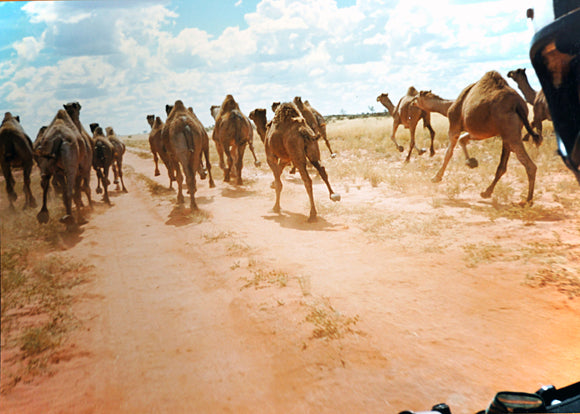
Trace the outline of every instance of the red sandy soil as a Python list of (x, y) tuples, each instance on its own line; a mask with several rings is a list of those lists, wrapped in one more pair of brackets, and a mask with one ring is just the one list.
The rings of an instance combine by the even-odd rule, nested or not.
[[(198, 182), (197, 200), (203, 214), (201, 218), (175, 206), (175, 195), (153, 196), (137, 173), (145, 174), (166, 187), (167, 176), (153, 177), (153, 162), (128, 152), (125, 164), (135, 172), (126, 174), (127, 194), (112, 191), (112, 208), (99, 202), (79, 238), (65, 253), (94, 267), (92, 281), (77, 288), (74, 310), (81, 323), (64, 346), (49, 375), (21, 382), (0, 397), (1, 413), (394, 413), (405, 409), (426, 410), (436, 403), (447, 402), (455, 413), (469, 413), (485, 408), (498, 390), (534, 391), (546, 383), (562, 387), (580, 379), (580, 303), (550, 287), (534, 288), (523, 282), (540, 265), (531, 258), (486, 261), (468, 266), (462, 244), (498, 243), (515, 252), (531, 240), (553, 240), (556, 231), (564, 244), (580, 246), (577, 217), (538, 221), (526, 226), (521, 220), (490, 220), (469, 206), (492, 208), (475, 193), (463, 203), (443, 205), (433, 214), (432, 200), (416, 196), (392, 197), (371, 186), (334, 186), (343, 195), (341, 214), (334, 211), (323, 183), (315, 180), (315, 198), (326, 203), (317, 223), (307, 224), (307, 197), (299, 177), (285, 176), (281, 215), (270, 212), (275, 199), (268, 168), (244, 167), (245, 185), (238, 187), (216, 180), (217, 187), (209, 190), (207, 180)], [(380, 238), (359, 226), (348, 210), (367, 203), (381, 204), (386, 213), (407, 211), (409, 221), (425, 225), (443, 215), (450, 225), (439, 225), (437, 236), (422, 228)], [(308, 316), (317, 309), (338, 327), (336, 337), (325, 337)]]

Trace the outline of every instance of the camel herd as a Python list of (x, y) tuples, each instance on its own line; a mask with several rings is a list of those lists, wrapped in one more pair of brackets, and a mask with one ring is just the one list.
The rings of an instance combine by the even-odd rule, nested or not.
[[(449, 119), (449, 142), (441, 167), (431, 181), (440, 182), (457, 143), (461, 144), (468, 167), (477, 168), (477, 160), (468, 156), (467, 142), (498, 136), (502, 138), (502, 152), (494, 179), (481, 196), (489, 199), (495, 186), (506, 170), (510, 153), (514, 152), (526, 171), (529, 185), (526, 203), (532, 203), (536, 171), (537, 167), (526, 152), (523, 142), (531, 136), (536, 146), (541, 144), (542, 121), (550, 117), (544, 94), (533, 90), (527, 80), (524, 68), (507, 73), (521, 88), (525, 101), (496, 70), (488, 72), (481, 79), (465, 88), (455, 100), (444, 99), (429, 91), (418, 91), (411, 86), (395, 107), (385, 92), (376, 97), (389, 111), (393, 119), (391, 139), (400, 153), (405, 150), (394, 138), (400, 124), (411, 131), (410, 148), (404, 162), (409, 162), (414, 148), (421, 156), (426, 150), (415, 147), (415, 131), (419, 120), (429, 130), (431, 139), (430, 156), (435, 154), (433, 143), (435, 134), (430, 122), (430, 112), (438, 112)], [(113, 171), (118, 190), (127, 191), (123, 180), (122, 165), (125, 146), (110, 126), (103, 130), (96, 122), (90, 125), (92, 136), (84, 128), (79, 119), (81, 104), (72, 101), (58, 111), (50, 124), (41, 128), (34, 143), (24, 131), (18, 117), (7, 111), (0, 127), (0, 160), (11, 209), (16, 198), (12, 168), (23, 168), (25, 202), (24, 207), (36, 208), (36, 201), (30, 189), (30, 176), (35, 160), (40, 169), (43, 203), (37, 218), (40, 223), (48, 222), (47, 195), (51, 183), (56, 192), (61, 193), (66, 213), (60, 220), (69, 228), (85, 222), (81, 214), (83, 192), (92, 207), (90, 183), (91, 169), (95, 170), (97, 178), (97, 194), (104, 193), (103, 200), (109, 205), (109, 170)], [(220, 106), (215, 105), (210, 108), (215, 124), (212, 135), (226, 183), (234, 177), (237, 185), (242, 185), (243, 158), (246, 146), (250, 148), (256, 166), (260, 164), (253, 145), (254, 126), (264, 145), (266, 158), (274, 176), (275, 202), (273, 210), (280, 213), (281, 175), (285, 167), (291, 165), (301, 176), (310, 201), (309, 222), (317, 219), (311, 181), (307, 168), (308, 163), (313, 166), (327, 186), (331, 200), (339, 201), (341, 196), (333, 191), (325, 169), (320, 162), (319, 138), (323, 139), (331, 155), (335, 157), (326, 133), (326, 120), (310, 104), (297, 96), (292, 102), (272, 103), (274, 117), (268, 122), (265, 108), (256, 108), (246, 118), (232, 95), (227, 95)], [(166, 166), (170, 189), (175, 181), (178, 188), (177, 203), (184, 203), (183, 188), (184, 175), (191, 207), (195, 211), (196, 175), (209, 179), (209, 187), (216, 187), (211, 172), (208, 134), (191, 107), (187, 108), (180, 99), (172, 105), (166, 105), (166, 122), (156, 115), (146, 115), (150, 127), (149, 142), (154, 162), (156, 176), (160, 175), (159, 160)], [(533, 120), (530, 126), (526, 101), (533, 106)], [(72, 207), (73, 200), (77, 208), (77, 218), (73, 218)], [(522, 140), (522, 126), (528, 132)]]

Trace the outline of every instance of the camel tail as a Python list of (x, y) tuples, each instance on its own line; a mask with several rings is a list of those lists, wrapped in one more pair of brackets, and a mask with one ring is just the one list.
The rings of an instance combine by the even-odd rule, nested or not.
[(520, 118), (529, 135), (531, 135), (535, 145), (538, 146), (542, 143), (542, 137), (534, 131), (530, 124), (529, 123), (526, 112), (522, 106), (521, 105), (517, 105), (515, 110), (517, 114)]
[(190, 152), (194, 152), (195, 148), (193, 133), (190, 126), (186, 125), (184, 129), (184, 133), (187, 147)]
[(106, 152), (105, 145), (102, 141), (97, 141), (95, 144), (95, 149), (94, 156), (100, 163), (103, 166), (106, 161), (107, 157), (106, 156)]

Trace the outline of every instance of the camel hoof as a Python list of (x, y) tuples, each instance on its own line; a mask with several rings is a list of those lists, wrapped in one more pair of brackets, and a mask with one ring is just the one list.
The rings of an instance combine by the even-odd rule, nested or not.
[(418, 150), (418, 154), (421, 155), (422, 155), (428, 151), (424, 148), (422, 148)]
[(480, 196), (483, 198), (487, 199), (491, 197), (492, 192), (487, 190), (485, 191), (480, 193)]
[(317, 217), (315, 214), (314, 216), (310, 216), (307, 221), (309, 222), (307, 223), (313, 223), (317, 222)]
[(155, 176), (159, 176), (160, 175), (160, 171), (159, 170), (155, 170), (154, 175)]
[(101, 194), (103, 192), (102, 187), (101, 189), (100, 187), (96, 189), (96, 193), (99, 194)]
[(336, 158), (337, 154), (335, 153), (331, 153), (330, 157), (331, 155), (331, 158)]
[(430, 150), (430, 157), (433, 157), (435, 155), (435, 151), (434, 150)]
[(216, 186), (214, 181), (212, 180), (214, 179), (212, 179), (209, 184), (210, 189), (211, 188), (215, 188)]
[(402, 146), (398, 146), (398, 150), (399, 152), (403, 152), (404, 151), (404, 147)]
[(432, 178), (431, 181), (431, 182), (435, 183), (438, 183), (442, 181), (442, 178), (438, 176), (436, 176)]
[(254, 165), (256, 166), (254, 167), (259, 167), (261, 166), (261, 162), (259, 161), (255, 161)]
[(74, 217), (71, 215), (65, 215), (59, 219), (60, 223), (67, 225), (67, 227), (73, 225), (74, 223)]
[(466, 162), (466, 165), (470, 168), (476, 168), (478, 167), (478, 163), (477, 159), (473, 158), (469, 158)]
[(46, 210), (42, 210), (44, 211), (40, 211), (37, 215), (37, 219), (39, 223), (44, 224), (48, 222), (49, 220), (49, 212)]
[(341, 200), (341, 195), (337, 193), (334, 193), (330, 195), (330, 199), (335, 202), (337, 202)]

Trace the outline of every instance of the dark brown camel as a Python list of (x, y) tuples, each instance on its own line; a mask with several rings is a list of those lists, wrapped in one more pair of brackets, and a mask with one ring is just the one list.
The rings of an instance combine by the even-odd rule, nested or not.
[(494, 179), (487, 189), (480, 194), (484, 198), (490, 198), (496, 184), (506, 171), (510, 153), (514, 152), (526, 170), (529, 185), (526, 202), (532, 204), (533, 194), (537, 167), (526, 152), (522, 139), (521, 130), (523, 125), (533, 138), (536, 145), (541, 145), (541, 138), (532, 129), (527, 119), (528, 111), (526, 103), (520, 95), (512, 88), (507, 83), (498, 72), (489, 71), (479, 81), (466, 87), (448, 110), (449, 126), (449, 143), (442, 166), (433, 179), (434, 182), (440, 182), (462, 131), (468, 131), (471, 140), (481, 140), (496, 136), (500, 136), (502, 140), (502, 152), (499, 164)]
[[(41, 176), (41, 183), (43, 190), (43, 205), (36, 217), (41, 224), (49, 221), (49, 213), (47, 207), (47, 198), (50, 180), (53, 176), (58, 188), (62, 189), (62, 196), (66, 214), (59, 220), (66, 225), (68, 230), (74, 229), (77, 224), (82, 224), (86, 222), (81, 215), (81, 183), (82, 179), (80, 175), (81, 155), (81, 148), (84, 148), (84, 139), (66, 111), (61, 109), (57, 113), (49, 126), (41, 129), (34, 145), (35, 158), (40, 168)], [(72, 214), (72, 202), (73, 198), (77, 208), (77, 219), (75, 220)]]
[(24, 208), (32, 207), (36, 207), (36, 201), (30, 189), (30, 176), (34, 163), (33, 145), (31, 140), (22, 127), (19, 121), (19, 116), (13, 117), (10, 112), (6, 112), (0, 128), (0, 163), (5, 180), (5, 184), (11, 209), (15, 209), (13, 204), (17, 198), (17, 194), (14, 189), (15, 181), (12, 172), (12, 168), (22, 168), (24, 184), (23, 189), (25, 196)]
[[(404, 148), (397, 143), (395, 136), (398, 127), (402, 125), (410, 130), (410, 147), (405, 162), (409, 162), (412, 151), (415, 147), (415, 137), (416, 127), (419, 120), (423, 120), (423, 126), (429, 130), (431, 139), (430, 152), (430, 156), (434, 156), (435, 152), (434, 147), (434, 142), (435, 132), (430, 123), (430, 113), (421, 109), (411, 105), (411, 103), (418, 92), (413, 86), (408, 88), (407, 94), (400, 99), (396, 107), (393, 104), (386, 93), (383, 93), (377, 97), (377, 101), (384, 105), (387, 108), (393, 119), (393, 124), (391, 138), (400, 152), (404, 152)], [(423, 155), (427, 150), (417, 148), (418, 154)]]
[(171, 166), (167, 152), (163, 145), (161, 136), (163, 127), (163, 122), (160, 117), (153, 115), (147, 115), (147, 120), (151, 128), (149, 139), (150, 148), (153, 155), (155, 167), (154, 173), (156, 177), (160, 175), (158, 163), (159, 157), (167, 169), (167, 170), (170, 183), (168, 188), (172, 189), (172, 184), (175, 179), (175, 174)]
[[(108, 187), (110, 183), (108, 176), (109, 176), (109, 169), (112, 167), (113, 161), (114, 148), (110, 141), (105, 137), (101, 127), (97, 126), (93, 129), (93, 124), (91, 124), (91, 129), (93, 132), (93, 140), (94, 144), (93, 155), (93, 168), (97, 175), (97, 194), (104, 192), (103, 200), (109, 205), (111, 205), (108, 191)], [(101, 183), (103, 188), (101, 190)]]
[(178, 187), (177, 203), (181, 204), (185, 202), (182, 189), (183, 183), (183, 174), (186, 178), (186, 182), (190, 196), (190, 206), (193, 211), (198, 209), (195, 199), (196, 187), (196, 173), (200, 168), (201, 156), (203, 149), (203, 141), (207, 134), (202, 124), (193, 113), (186, 108), (181, 100), (177, 100), (173, 106), (167, 106), (166, 109), (169, 113), (167, 120), (162, 131), (162, 136), (163, 144), (167, 150), (170, 156), (171, 162), (175, 169)]
[(310, 212), (308, 222), (316, 221), (317, 217), (313, 194), (312, 181), (306, 168), (307, 160), (316, 168), (328, 189), (331, 201), (340, 201), (340, 195), (334, 192), (331, 188), (325, 168), (320, 163), (320, 155), (317, 138), (319, 138), (309, 126), (294, 103), (283, 103), (277, 107), (274, 117), (269, 125), (261, 123), (266, 119), (258, 118), (261, 125), (258, 130), (266, 128), (266, 135), (264, 140), (267, 159), (269, 165), (273, 172), (275, 181), (276, 199), (273, 211), (280, 214), (280, 196), (282, 188), (281, 174), (284, 168), (292, 162), (297, 168), (303, 181), (310, 200)]

